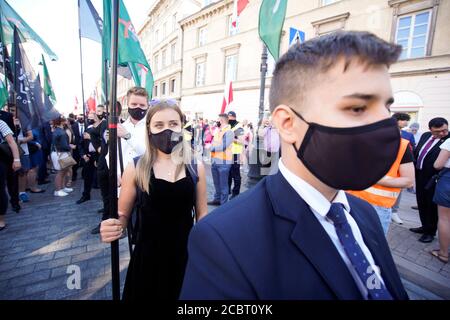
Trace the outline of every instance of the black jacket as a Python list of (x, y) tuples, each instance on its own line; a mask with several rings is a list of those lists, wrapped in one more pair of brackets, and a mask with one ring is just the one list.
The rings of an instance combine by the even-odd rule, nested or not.
[[(431, 178), (431, 177), (439, 172), (433, 166), (440, 152), (440, 146), (444, 141), (450, 137), (448, 134), (447, 136), (438, 141), (429, 151), (425, 157), (423, 161), (421, 172), (422, 176)], [(414, 152), (415, 159), (417, 162), (421, 150), (431, 136), (431, 132), (425, 132), (421, 137)]]

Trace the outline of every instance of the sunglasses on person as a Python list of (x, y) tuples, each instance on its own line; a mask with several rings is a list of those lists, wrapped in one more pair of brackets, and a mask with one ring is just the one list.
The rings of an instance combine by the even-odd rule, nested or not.
[(169, 99), (153, 99), (149, 101), (149, 106), (152, 107), (157, 105), (161, 103), (165, 103), (170, 106), (172, 107), (177, 105), (177, 100), (172, 98), (167, 98)]

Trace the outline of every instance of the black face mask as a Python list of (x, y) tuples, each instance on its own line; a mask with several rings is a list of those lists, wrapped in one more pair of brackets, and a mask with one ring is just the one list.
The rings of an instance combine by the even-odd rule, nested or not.
[(307, 122), (300, 114), (293, 110), (297, 116), (310, 126), (299, 149), (294, 145), (298, 157), (309, 171), (322, 182), (333, 188), (341, 190), (364, 190), (374, 185), (388, 173), (397, 156), (400, 143), (400, 134), (395, 119), (390, 118), (367, 125), (347, 128), (335, 128)]
[(74, 124), (75, 120), (74, 119), (70, 119), (69, 117), (69, 122), (71, 125)]
[(220, 121), (217, 121), (216, 124), (219, 129), (221, 126), (221, 125)]
[(181, 132), (176, 132), (172, 130), (168, 129), (166, 129), (156, 134), (152, 134), (150, 135), (150, 139), (154, 146), (164, 153), (167, 154), (171, 154), (176, 145), (177, 145), (182, 141), (183, 137)]
[(82, 119), (78, 119), (78, 123), (83, 124), (84, 122), (84, 120)]
[(97, 115), (97, 116), (99, 120), (103, 120), (105, 117), (105, 113), (101, 113), (103, 114)]
[(229, 120), (229, 124), (233, 127), (239, 122), (236, 120)]
[(93, 125), (95, 122), (95, 120), (91, 119), (89, 119), (88, 122), (88, 124)]
[(147, 112), (147, 110), (140, 108), (132, 108), (134, 109), (129, 108), (128, 111), (129, 115), (134, 119), (139, 121), (143, 119), (145, 116)]

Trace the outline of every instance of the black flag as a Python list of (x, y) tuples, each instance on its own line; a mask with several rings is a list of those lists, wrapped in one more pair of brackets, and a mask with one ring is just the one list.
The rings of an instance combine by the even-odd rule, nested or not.
[(23, 129), (26, 130), (30, 130), (39, 126), (39, 116), (34, 97), (33, 92), (36, 76), (34, 71), (22, 47), (17, 28), (14, 28), (13, 58), (14, 60), (14, 90), (16, 94), (16, 103), (17, 115)]
[[(41, 125), (49, 121), (60, 117), (61, 115), (53, 106), (48, 96), (44, 96), (42, 87), (40, 82), (40, 78), (39, 73), (34, 82), (33, 95), (32, 100), (35, 107), (36, 112), (39, 119), (39, 124)], [(43, 100), (44, 97), (44, 102)]]

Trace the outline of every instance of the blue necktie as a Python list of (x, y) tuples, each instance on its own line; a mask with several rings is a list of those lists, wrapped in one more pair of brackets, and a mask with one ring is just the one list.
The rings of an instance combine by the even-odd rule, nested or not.
[(369, 299), (374, 300), (392, 300), (392, 297), (384, 285), (378, 278), (372, 269), (363, 252), (356, 240), (344, 212), (342, 203), (332, 203), (331, 207), (327, 215), (328, 218), (333, 221), (336, 232), (340, 242), (363, 284), (366, 286), (368, 293)]

